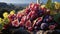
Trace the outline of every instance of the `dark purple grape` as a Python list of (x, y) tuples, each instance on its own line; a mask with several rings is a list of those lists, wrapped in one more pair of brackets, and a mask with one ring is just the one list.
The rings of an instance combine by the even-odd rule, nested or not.
[(47, 23), (42, 23), (40, 27), (42, 30), (47, 29), (48, 25)]
[(37, 12), (38, 16), (42, 16), (43, 15), (43, 11), (42, 10), (38, 10), (38, 14)]
[(44, 22), (51, 22), (53, 18), (53, 17), (49, 15), (45, 15), (43, 21)]

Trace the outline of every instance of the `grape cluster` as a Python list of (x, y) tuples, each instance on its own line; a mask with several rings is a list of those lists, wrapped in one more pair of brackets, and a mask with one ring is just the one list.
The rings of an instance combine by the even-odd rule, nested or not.
[(28, 30), (30, 31), (37, 30), (43, 29), (41, 30), (52, 29), (52, 30), (56, 27), (56, 23), (53, 19), (53, 16), (50, 15), (50, 10), (45, 8), (45, 7), (42, 8), (40, 4), (36, 4), (32, 3), (28, 6), (28, 9), (27, 7), (24, 11), (20, 12), (16, 13), (18, 14), (10, 14), (8, 17), (8, 18), (10, 21), (10, 23), (8, 24), (10, 24), (14, 27), (23, 27)]

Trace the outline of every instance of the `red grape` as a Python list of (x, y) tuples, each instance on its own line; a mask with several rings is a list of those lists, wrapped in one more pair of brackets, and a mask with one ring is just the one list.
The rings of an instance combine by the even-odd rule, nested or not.
[(34, 7), (34, 3), (31, 3), (29, 6), (29, 7), (32, 11)]
[(51, 30), (53, 30), (55, 27), (55, 25), (50, 25), (49, 28)]
[(25, 13), (22, 13), (18, 12), (17, 14), (17, 18), (21, 18), (24, 14)]
[(31, 27), (32, 24), (30, 20), (28, 20), (25, 24), (26, 28)]
[(24, 16), (21, 18), (20, 25), (20, 26), (24, 26), (26, 19), (27, 21), (26, 16)]
[(10, 22), (14, 21), (17, 17), (16, 18), (16, 14), (10, 14), (9, 13), (8, 18), (10, 21)]
[(37, 19), (34, 23), (36, 26), (37, 24), (38, 26), (39, 22), (40, 24), (43, 18), (41, 17), (37, 18)]
[(17, 18), (16, 20), (12, 21), (12, 26), (17, 27), (19, 26), (19, 22)]
[(50, 10), (48, 8), (46, 11), (46, 14), (50, 14)]
[(30, 10), (31, 9), (27, 8), (26, 7), (25, 12), (26, 15), (29, 14)]
[(32, 31), (34, 29), (32, 27), (28, 27), (28, 31)]
[(34, 4), (34, 10), (38, 10), (40, 5), (38, 4)]
[(37, 15), (35, 11), (31, 11), (27, 16), (27, 20), (28, 19), (32, 18), (33, 19), (37, 17)]
[(8, 25), (9, 24), (7, 24), (3, 26), (3, 29), (7, 29)]

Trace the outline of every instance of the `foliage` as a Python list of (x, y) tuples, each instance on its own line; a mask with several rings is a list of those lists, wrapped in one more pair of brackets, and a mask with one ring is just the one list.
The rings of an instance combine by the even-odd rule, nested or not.
[(59, 25), (60, 23), (60, 13), (54, 15), (54, 19)]
[(59, 9), (60, 7), (60, 3), (56, 2), (52, 2), (52, 0), (48, 0), (46, 4), (46, 8), (53, 10), (55, 9)]
[(55, 9), (60, 9), (60, 3), (59, 2), (55, 2)]
[(52, 0), (48, 0), (46, 4), (46, 7), (50, 9), (52, 8)]

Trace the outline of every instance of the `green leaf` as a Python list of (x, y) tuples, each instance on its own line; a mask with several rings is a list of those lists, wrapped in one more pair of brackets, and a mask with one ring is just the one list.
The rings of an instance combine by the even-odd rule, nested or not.
[(9, 19), (7, 18), (5, 18), (4, 21), (5, 24), (8, 24), (9, 23)]
[(54, 7), (55, 5), (56, 4), (52, 3), (52, 0), (48, 0), (46, 4), (46, 8), (51, 9), (49, 10), (54, 10), (56, 8)]
[(55, 15), (54, 14), (54, 19), (59, 25), (60, 23), (60, 13), (59, 13)]
[(1, 31), (3, 27), (1, 23), (0, 25), (0, 29)]

